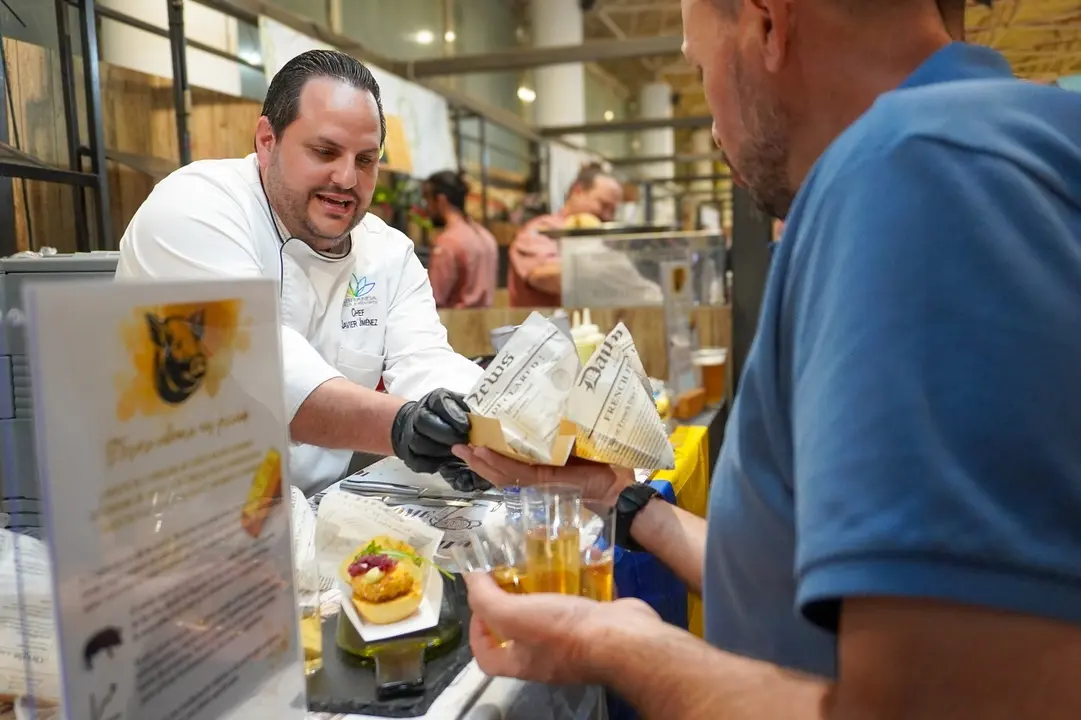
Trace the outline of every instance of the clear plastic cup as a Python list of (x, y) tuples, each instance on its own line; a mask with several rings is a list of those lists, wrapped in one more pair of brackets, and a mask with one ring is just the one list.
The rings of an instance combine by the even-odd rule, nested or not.
[(581, 565), (580, 534), (582, 523), (582, 508), (581, 489), (570, 485), (552, 484), (532, 486), (522, 490), (522, 531), (524, 535), (526, 575), (524, 584), (527, 592), (546, 592), (575, 595), (581, 594)]

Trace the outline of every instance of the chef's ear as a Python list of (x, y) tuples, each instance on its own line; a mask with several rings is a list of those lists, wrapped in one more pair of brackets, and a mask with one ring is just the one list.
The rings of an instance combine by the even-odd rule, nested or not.
[(255, 135), (255, 151), (259, 158), (261, 167), (265, 167), (269, 162), (269, 157), (274, 147), (276, 140), (274, 132), (269, 120), (266, 116), (262, 116), (258, 119)]

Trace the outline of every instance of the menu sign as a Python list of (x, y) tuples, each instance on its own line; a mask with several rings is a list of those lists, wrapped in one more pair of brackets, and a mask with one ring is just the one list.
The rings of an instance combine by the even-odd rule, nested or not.
[(188, 283), (35, 285), (28, 289), (30, 352), (39, 463), (48, 529), (58, 630), (62, 700), (69, 720), (190, 720), (251, 715), (245, 709), (274, 707), (274, 718), (304, 717), (304, 685), (292, 567), (286, 453), (287, 439), (276, 290), (269, 280)]

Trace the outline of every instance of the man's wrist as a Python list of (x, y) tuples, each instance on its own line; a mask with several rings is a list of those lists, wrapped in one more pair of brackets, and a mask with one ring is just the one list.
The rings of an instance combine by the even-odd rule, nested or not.
[(632, 529), (637, 519), (654, 500), (663, 498), (659, 492), (649, 484), (641, 483), (635, 483), (624, 488), (619, 495), (616, 502), (616, 520), (615, 541), (617, 545), (633, 552), (641, 552), (646, 550), (636, 539), (633, 535)]

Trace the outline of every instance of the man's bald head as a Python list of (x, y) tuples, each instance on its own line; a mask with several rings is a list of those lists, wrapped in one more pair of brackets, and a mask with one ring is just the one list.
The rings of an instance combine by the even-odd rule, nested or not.
[(786, 214), (802, 181), (822, 151), (882, 94), (898, 87), (922, 62), (950, 42), (963, 37), (964, 0), (683, 0), (684, 55), (701, 73), (704, 92), (714, 121), (714, 138), (727, 157), (735, 181), (746, 188), (758, 205), (778, 218)]

